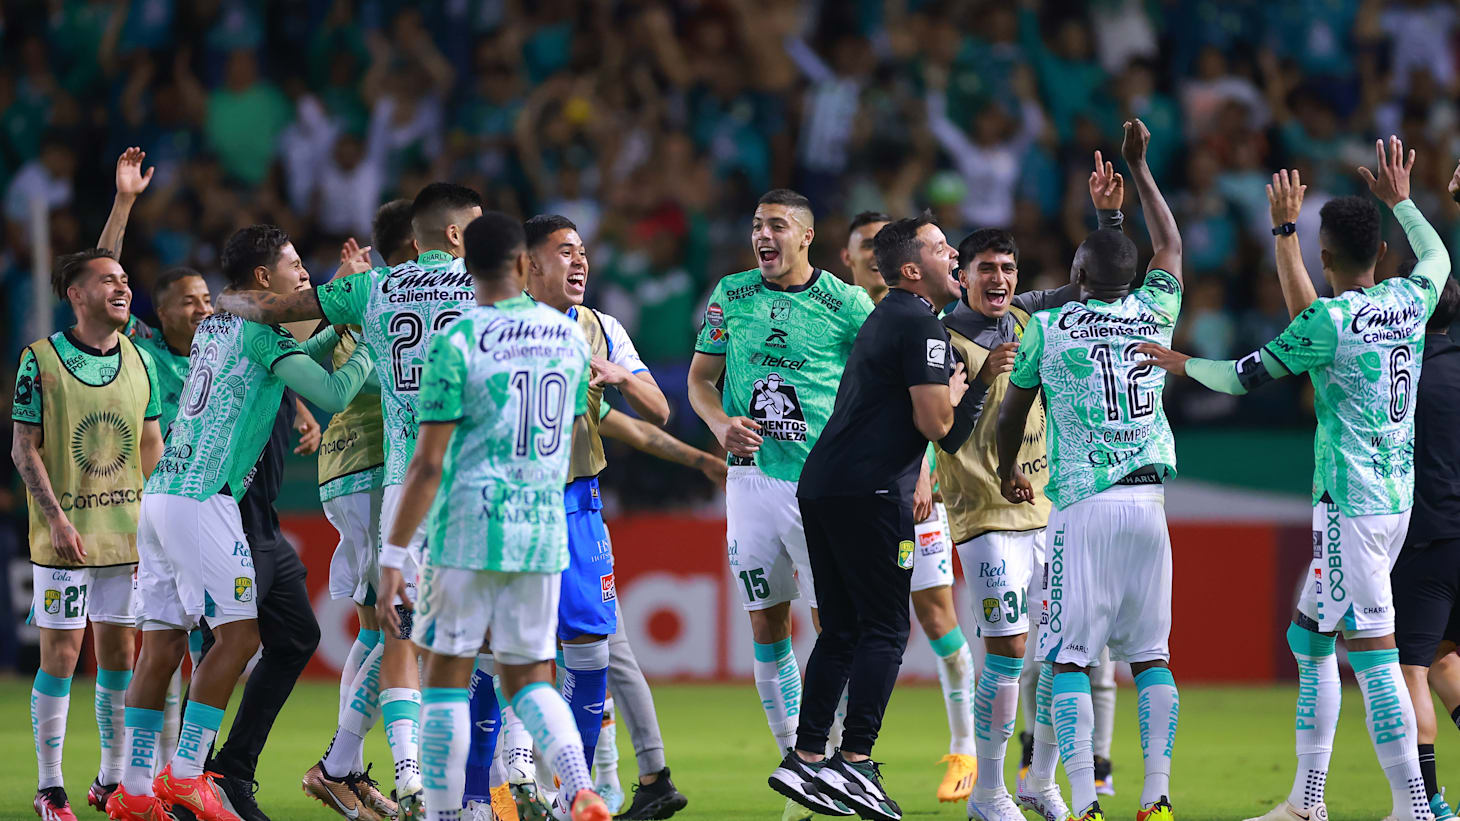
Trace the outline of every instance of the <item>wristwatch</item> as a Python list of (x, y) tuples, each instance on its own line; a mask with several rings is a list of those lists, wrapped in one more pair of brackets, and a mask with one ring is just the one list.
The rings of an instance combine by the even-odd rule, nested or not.
[(1293, 222), (1286, 222), (1272, 228), (1272, 233), (1274, 237), (1281, 236), (1296, 234), (1296, 224)]

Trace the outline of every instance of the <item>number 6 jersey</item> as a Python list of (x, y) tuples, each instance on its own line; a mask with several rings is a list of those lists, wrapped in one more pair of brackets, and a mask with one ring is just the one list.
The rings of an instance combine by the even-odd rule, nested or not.
[(415, 448), (418, 429), (416, 407), (423, 367), (432, 336), (462, 314), (462, 310), (476, 304), (473, 283), (463, 261), (437, 249), (422, 253), (417, 260), (332, 280), (316, 290), (324, 316), (330, 323), (362, 326), (364, 343), (374, 359), (380, 388), (384, 432), (385, 486), (403, 484), (405, 471)]
[(1045, 493), (1056, 508), (1064, 508), (1108, 488), (1140, 468), (1151, 466), (1162, 476), (1175, 473), (1174, 439), (1160, 398), (1167, 374), (1134, 351), (1142, 342), (1169, 346), (1180, 308), (1182, 284), (1171, 273), (1154, 268), (1147, 273), (1143, 287), (1118, 300), (1108, 303), (1093, 299), (1035, 313), (1023, 334), (1010, 382), (1026, 390), (1042, 386), (1045, 400), (1050, 477)]

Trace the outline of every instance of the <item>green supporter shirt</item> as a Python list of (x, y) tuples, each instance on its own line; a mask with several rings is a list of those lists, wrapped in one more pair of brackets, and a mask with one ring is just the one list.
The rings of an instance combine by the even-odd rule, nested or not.
[(512, 573), (558, 573), (567, 567), (568, 555), (564, 489), (568, 473), (574, 417), (587, 412), (590, 348), (576, 322), (556, 310), (521, 295), (489, 306), (471, 306), (432, 339), (418, 404), (421, 423), (448, 422), (456, 424), (447, 450), (439, 489), (428, 517), (429, 565)]
[(1151, 465), (1164, 476), (1175, 474), (1175, 443), (1160, 399), (1167, 372), (1145, 361), (1133, 349), (1144, 342), (1169, 347), (1180, 309), (1182, 291), (1180, 281), (1167, 272), (1156, 268), (1148, 272), (1143, 287), (1116, 301), (1073, 302), (1034, 314), (1026, 327), (1017, 352), (1010, 383), (1024, 389), (1042, 388), (1045, 400), (1050, 479), (1045, 492), (1053, 505), (1062, 509), (1106, 489), (1134, 471)]
[(189, 368), (189, 357), (187, 352), (176, 352), (167, 342), (160, 330), (153, 329), (134, 317), (124, 329), (138, 348), (148, 353), (156, 367), (156, 386), (159, 392), (161, 411), (159, 424), (164, 437), (177, 413), (183, 384)]
[[(87, 386), (101, 387), (111, 383), (117, 374), (120, 360), (120, 347), (105, 353), (81, 343), (68, 330), (53, 334), (48, 339), (69, 373)], [(38, 366), (34, 354), (28, 349), (22, 354), (12, 405), (12, 420), (38, 426), (43, 425), (43, 395), (40, 385)], [(157, 419), (164, 413), (159, 390), (158, 368), (148, 351), (138, 346), (139, 354), (146, 368), (150, 391), (149, 398), (144, 414), (144, 419)]]
[(843, 370), (856, 335), (874, 307), (865, 290), (818, 268), (805, 285), (784, 290), (765, 281), (757, 268), (723, 277), (712, 291), (695, 347), (696, 353), (726, 357), (722, 401), (726, 414), (757, 420), (763, 441), (753, 463), (769, 477), (798, 482), (804, 461), (831, 414)]
[(1291, 373), (1309, 373), (1314, 389), (1316, 418), (1312, 496), (1315, 506), (1326, 494), (1346, 516), (1400, 513), (1413, 504), (1414, 397), (1424, 351), (1425, 329), (1451, 265), (1437, 234), (1408, 199), (1393, 209), (1420, 259), (1410, 276), (1389, 278), (1371, 287), (1317, 300), (1263, 349)]
[(475, 304), (474, 286), (463, 260), (436, 249), (392, 268), (384, 267), (334, 280), (316, 290), (325, 317), (331, 324), (360, 325), (364, 344), (374, 359), (380, 390), (384, 428), (385, 486), (402, 484), (418, 435), (417, 397), (422, 381), (422, 371), (433, 336)]

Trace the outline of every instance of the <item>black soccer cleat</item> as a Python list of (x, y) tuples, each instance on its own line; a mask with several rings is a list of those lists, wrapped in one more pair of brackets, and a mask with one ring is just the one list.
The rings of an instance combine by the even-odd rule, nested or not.
[(637, 784), (633, 786), (633, 798), (629, 807), (614, 817), (627, 821), (659, 821), (670, 818), (688, 805), (688, 799), (676, 789), (670, 777), (670, 771), (667, 767), (657, 773), (657, 779), (651, 784)]

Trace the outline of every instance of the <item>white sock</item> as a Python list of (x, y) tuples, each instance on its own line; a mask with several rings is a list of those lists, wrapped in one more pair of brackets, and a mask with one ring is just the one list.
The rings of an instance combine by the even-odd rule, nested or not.
[(1071, 791), (1071, 809), (1077, 817), (1082, 816), (1097, 800), (1094, 785), (1094, 767), (1092, 745), (1093, 723), (1093, 709), (1088, 676), (1083, 673), (1060, 673), (1054, 677), (1051, 713)]
[(423, 691), (420, 718), (420, 768), (427, 821), (457, 821), (460, 817), (465, 787), (465, 771), (471, 728), (469, 699), (466, 688), (428, 688)]
[(419, 782), (421, 772), (417, 758), (419, 725), (422, 694), (419, 690), (407, 688), (388, 688), (381, 693), (380, 701), (387, 739), (394, 763), (395, 781), (399, 792)]
[(1389, 781), (1393, 800), (1392, 816), (1401, 819), (1431, 819), (1432, 815), (1419, 766), (1413, 705), (1400, 668), (1397, 649), (1349, 652), (1349, 658), (1364, 697), (1368, 728), (1379, 761)]
[(848, 701), (848, 690), (845, 686), (842, 691), (828, 736), (828, 742), (826, 754), (830, 756), (840, 747), (843, 733)]
[(1016, 719), (1019, 679), (1024, 659), (988, 654), (985, 658), (985, 666), (978, 677), (974, 698), (974, 732), (978, 761), (976, 789), (982, 795), (1006, 791), (1003, 768), (1007, 744)]
[(619, 754), (616, 742), (616, 726), (613, 697), (609, 694), (604, 701), (602, 727), (594, 755), (594, 783), (600, 785), (617, 785)]
[(158, 750), (169, 748), (161, 747), (164, 719), (162, 711), (134, 707), (125, 710), (125, 746), (126, 754), (121, 780), (121, 784), (128, 794), (138, 796), (153, 794), (152, 786), (155, 775), (162, 767), (159, 763), (166, 758)]
[(1039, 670), (1035, 677), (1036, 685), (1033, 697), (1035, 717), (1033, 727), (1034, 743), (1029, 778), (1036, 787), (1042, 787), (1053, 780), (1059, 759), (1059, 749), (1051, 716), (1053, 677), (1052, 663), (1035, 663)]
[(1169, 799), (1172, 758), (1179, 713), (1179, 695), (1173, 678), (1168, 668), (1153, 666), (1134, 678), (1138, 691), (1138, 716), (1145, 769), (1141, 801), (1141, 808), (1147, 808), (1164, 797)]
[(340, 684), (340, 709), (343, 711), (348, 701), (355, 693), (355, 675), (365, 663), (367, 658), (375, 648), (381, 644), (380, 631), (371, 631), (361, 628), (353, 642), (341, 669)]
[(377, 644), (363, 659), (352, 680), (353, 686), (349, 698), (342, 703), (338, 719), (337, 731), (322, 761), (322, 767), (330, 777), (338, 778), (364, 770), (363, 759), (364, 738), (380, 716), (381, 704), (379, 685), (380, 662), (383, 655), (383, 644)]
[(31, 693), (30, 707), (33, 738), (38, 770), (38, 789), (63, 785), (62, 762), (72, 678), (57, 678), (38, 669)]
[[(164, 750), (172, 750), (176, 748), (181, 723), (182, 703), (182, 668), (180, 663), (170, 681), (163, 712), (164, 718), (158, 748)], [(160, 773), (167, 763), (164, 756), (156, 756), (154, 775)], [(136, 794), (129, 789), (129, 793)]]
[(581, 740), (569, 706), (554, 689), (545, 683), (533, 683), (519, 691), (511, 701), (514, 710), (560, 781), (562, 794), (567, 796), (562, 805), (571, 806), (574, 797), (582, 790), (592, 788), (592, 781), (588, 771)]
[(802, 680), (789, 637), (773, 644), (754, 643), (754, 677), (771, 732), (775, 738), (778, 750), (782, 751), (795, 746), (795, 738), (799, 720)]
[(202, 775), (207, 756), (219, 730), (224, 713), (222, 709), (188, 699), (185, 706), (179, 736), (179, 743), (171, 762), (173, 776), (179, 779), (195, 778)]
[(1108, 760), (1110, 756), (1113, 731), (1114, 713), (1117, 693), (1114, 672), (1114, 663), (1109, 660), (1108, 651), (1101, 656), (1101, 665), (1091, 669), (1091, 689), (1093, 712), (1093, 724), (1092, 747), (1094, 755)]
[(1300, 810), (1306, 810), (1323, 803), (1325, 787), (1341, 705), (1341, 689), (1334, 637), (1321, 635), (1290, 624), (1287, 637), (1298, 667), (1299, 689), (1296, 710), (1295, 732), (1298, 763), (1293, 786), (1288, 798), (1289, 803)]
[(132, 676), (132, 670), (109, 670), (98, 668), (95, 688), (94, 707), (100, 742), (100, 766), (97, 778), (102, 785), (111, 785), (119, 783), (126, 753), (125, 746), (124, 703), (126, 691)]
[(939, 660), (937, 671), (942, 690), (950, 735), (950, 755), (974, 755), (973, 678), (973, 664), (972, 655), (961, 628), (955, 626), (948, 634), (930, 642)]
[(1037, 646), (1036, 635), (1031, 632), (1028, 637), (1020, 681), (1020, 706), (1024, 731), (1034, 733), (1037, 721), (1037, 694), (1041, 672), (1045, 665), (1037, 658)]

